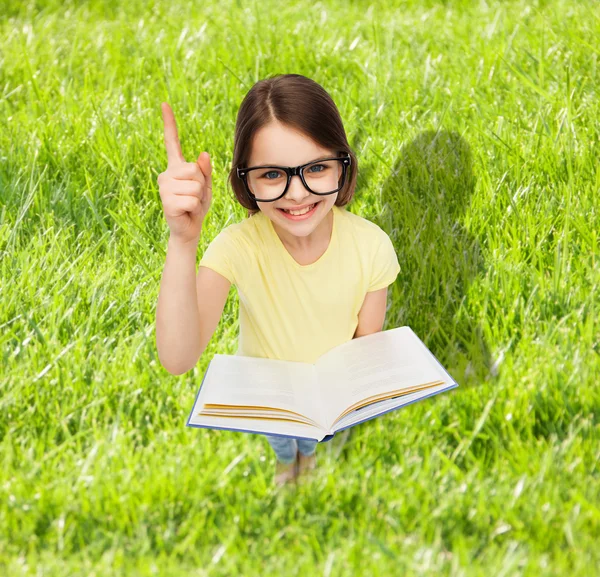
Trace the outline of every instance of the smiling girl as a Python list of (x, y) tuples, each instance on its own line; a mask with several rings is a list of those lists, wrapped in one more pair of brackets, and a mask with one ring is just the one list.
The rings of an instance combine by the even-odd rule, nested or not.
[[(156, 312), (156, 339), (159, 358), (165, 370), (177, 375), (191, 370), (205, 350), (221, 318), (231, 284), (235, 284), (239, 297), (239, 340), (236, 354), (310, 363), (340, 343), (382, 330), (385, 318), (388, 285), (395, 281), (400, 268), (391, 239), (378, 225), (345, 209), (354, 195), (358, 162), (348, 143), (339, 111), (328, 93), (316, 82), (299, 74), (284, 74), (261, 80), (252, 87), (241, 104), (236, 121), (233, 160), (228, 179), (238, 202), (247, 209), (248, 217), (221, 230), (204, 251), (196, 276), (195, 259), (202, 226), (212, 199), (212, 169), (208, 154), (203, 152), (195, 163), (186, 163), (182, 156), (173, 113), (166, 102), (162, 106), (168, 162), (167, 170), (159, 175), (158, 182), (164, 213), (171, 232)], [(265, 435), (276, 455), (275, 484), (285, 483), (315, 466), (316, 441), (280, 435)]]

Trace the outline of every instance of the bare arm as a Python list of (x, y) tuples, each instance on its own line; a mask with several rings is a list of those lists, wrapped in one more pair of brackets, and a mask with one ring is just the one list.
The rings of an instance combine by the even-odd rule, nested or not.
[(177, 375), (188, 371), (197, 361), (201, 353), (200, 324), (196, 285), (196, 273), (195, 266), (197, 245), (194, 241), (188, 244), (169, 238), (166, 261), (162, 277), (156, 313), (156, 344), (161, 365), (169, 372)]
[(385, 322), (388, 286), (383, 288), (366, 294), (365, 298), (358, 315), (359, 322), (354, 334), (353, 338), (357, 338), (381, 331)]
[(211, 325), (214, 314), (206, 311), (216, 309), (214, 299), (218, 296), (224, 300), (222, 282), (203, 275), (205, 279), (202, 291), (197, 287), (195, 266), (197, 249), (204, 219), (210, 207), (212, 199), (212, 169), (209, 156), (205, 151), (192, 163), (185, 162), (181, 149), (174, 115), (168, 103), (161, 103), (164, 126), (164, 137), (168, 163), (167, 168), (157, 179), (164, 214), (170, 229), (166, 261), (162, 277), (156, 313), (156, 344), (160, 362), (168, 372), (178, 375), (188, 371), (196, 363), (214, 332), (218, 319)]

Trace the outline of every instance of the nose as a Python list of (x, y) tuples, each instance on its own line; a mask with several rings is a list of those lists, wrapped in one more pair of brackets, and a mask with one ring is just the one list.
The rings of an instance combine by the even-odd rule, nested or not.
[(297, 174), (292, 176), (288, 189), (285, 195), (285, 199), (292, 199), (297, 202), (298, 202), (311, 195), (311, 194), (304, 186), (302, 182), (299, 174)]

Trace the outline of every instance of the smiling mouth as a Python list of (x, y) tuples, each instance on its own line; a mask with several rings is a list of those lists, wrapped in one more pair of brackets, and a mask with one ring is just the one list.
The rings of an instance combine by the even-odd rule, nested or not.
[(303, 216), (313, 211), (316, 207), (321, 201), (317, 201), (312, 204), (308, 206), (303, 209), (297, 209), (293, 212), (303, 211), (299, 214), (293, 214), (288, 210), (292, 210), (294, 209), (288, 209), (278, 208), (276, 209), (280, 211), (290, 215), (291, 216)]

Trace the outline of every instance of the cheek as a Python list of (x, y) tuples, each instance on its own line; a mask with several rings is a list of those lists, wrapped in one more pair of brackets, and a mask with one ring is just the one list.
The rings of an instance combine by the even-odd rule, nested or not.
[(333, 206), (338, 198), (339, 192), (338, 193), (334, 195), (330, 195), (330, 197), (326, 200), (328, 206)]
[(335, 203), (335, 202), (337, 195), (334, 198), (328, 197), (324, 199), (321, 203), (325, 209), (331, 209), (331, 208)]

